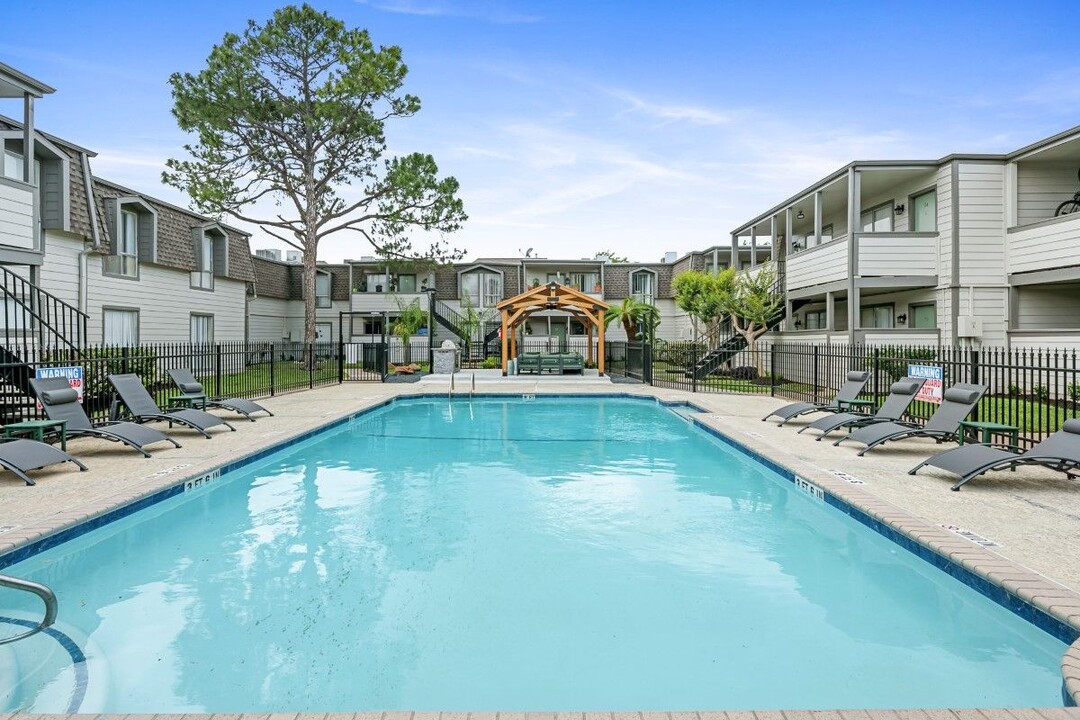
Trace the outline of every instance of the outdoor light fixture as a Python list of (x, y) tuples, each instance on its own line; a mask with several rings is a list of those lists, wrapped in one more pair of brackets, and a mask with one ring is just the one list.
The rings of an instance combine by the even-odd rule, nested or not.
[(799, 329), (802, 327), (802, 323), (800, 319), (796, 318), (794, 322), (794, 327), (795, 329)]
[(801, 209), (797, 212), (796, 217), (796, 219), (804, 219), (805, 215), (803, 211)]
[(905, 314), (901, 314), (896, 317), (896, 322), (899, 324), (906, 324), (907, 320), (907, 315)]
[(897, 215), (901, 215), (905, 212), (905, 208), (904, 204), (897, 204), (894, 209), (894, 213)]

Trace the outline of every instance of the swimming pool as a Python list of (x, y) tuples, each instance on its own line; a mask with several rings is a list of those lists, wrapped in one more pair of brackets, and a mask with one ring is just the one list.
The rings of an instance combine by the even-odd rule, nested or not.
[[(5, 572), (53, 586), (62, 602), (57, 632), (0, 648), (0, 709), (100, 712), (358, 711), (372, 709), (604, 709), (1060, 706), (1062, 643), (794, 485), (772, 470), (653, 402), (628, 399), (442, 400), (399, 401), (9, 567)], [(0, 616), (28, 620), (39, 612), (32, 601), (0, 595)]]

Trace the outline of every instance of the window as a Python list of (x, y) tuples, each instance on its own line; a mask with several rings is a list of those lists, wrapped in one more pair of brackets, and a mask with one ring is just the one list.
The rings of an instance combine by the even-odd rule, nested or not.
[(316, 273), (315, 291), (316, 297), (315, 305), (319, 308), (326, 308), (331, 307), (331, 287), (332, 277), (329, 273)]
[(398, 276), (397, 283), (398, 292), (403, 293), (417, 293), (417, 282), (415, 274), (403, 274)]
[(631, 274), (631, 293), (635, 300), (652, 305), (654, 298), (654, 277), (652, 273), (646, 270), (640, 270)]
[(595, 287), (599, 284), (599, 274), (594, 272), (588, 273), (574, 273), (570, 274), (570, 279), (569, 286), (581, 292), (593, 292)]
[(825, 329), (827, 321), (825, 310), (819, 310), (817, 311), (808, 311), (805, 315), (805, 329)]
[(585, 336), (587, 332), (585, 325), (581, 322), (574, 319), (569, 319), (569, 335), (574, 336)]
[(821, 232), (820, 244), (825, 244), (831, 242), (833, 239), (834, 228), (833, 224), (823, 225)]
[(866, 329), (874, 329), (893, 328), (893, 304), (881, 305), (865, 306), (860, 309), (860, 327)]
[(205, 289), (213, 289), (213, 262), (214, 258), (213, 247), (213, 237), (207, 233), (203, 233), (196, 243), (196, 269), (191, 275), (191, 287)]
[(936, 188), (912, 197), (911, 204), (912, 232), (935, 232), (937, 227)]
[(493, 307), (501, 300), (502, 290), (502, 279), (500, 275), (493, 272), (480, 270), (464, 273), (461, 277), (461, 299), (476, 308), (488, 308)]
[(109, 256), (106, 262), (108, 272), (131, 277), (138, 276), (138, 215), (134, 212), (123, 210), (120, 215), (116, 250), (114, 256)]
[(383, 331), (383, 323), (381, 317), (363, 318), (362, 334), (367, 335), (382, 335)]
[(863, 212), (860, 217), (860, 223), (862, 232), (891, 232), (893, 228), (893, 204), (891, 200), (887, 202)]
[(192, 314), (190, 317), (190, 340), (193, 345), (203, 345), (213, 343), (213, 315)]
[(936, 304), (930, 303), (931, 304), (914, 305), (910, 307), (910, 327), (917, 329), (932, 329), (936, 328)]
[(107, 345), (129, 347), (137, 345), (139, 341), (139, 310), (104, 308), (103, 313), (103, 343)]
[(22, 166), (24, 157), (20, 154), (10, 150), (4, 149), (3, 154), (2, 175), (10, 179), (22, 180), (23, 172)]

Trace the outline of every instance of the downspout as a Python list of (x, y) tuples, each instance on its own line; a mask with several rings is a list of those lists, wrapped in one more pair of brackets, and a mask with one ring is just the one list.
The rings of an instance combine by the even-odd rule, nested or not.
[(78, 309), (86, 315), (88, 304), (88, 266), (87, 257), (92, 252), (100, 250), (101, 244), (96, 205), (92, 185), (92, 179), (88, 156), (84, 153), (80, 153), (81, 165), (91, 233), (91, 246), (80, 251), (78, 255)]

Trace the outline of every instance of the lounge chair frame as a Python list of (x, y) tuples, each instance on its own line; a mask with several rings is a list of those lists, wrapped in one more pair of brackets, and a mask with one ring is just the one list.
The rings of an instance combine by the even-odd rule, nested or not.
[(158, 442), (170, 442), (177, 448), (183, 447), (179, 442), (155, 429), (134, 423), (117, 421), (94, 424), (77, 401), (65, 402), (57, 404), (49, 402), (49, 393), (71, 389), (65, 378), (31, 378), (29, 383), (43, 410), (50, 419), (67, 421), (65, 431), (68, 437), (86, 436), (100, 438), (124, 444), (140, 453), (147, 458), (151, 457), (144, 446)]
[(923, 378), (905, 377), (890, 386), (890, 393), (885, 401), (874, 415), (848, 412), (838, 412), (818, 419), (799, 429), (800, 434), (809, 429), (818, 430), (820, 434), (814, 440), (819, 441), (833, 431), (843, 427), (854, 428), (879, 423), (899, 420), (904, 414), (925, 382)]
[(236, 431), (235, 427), (223, 419), (201, 410), (193, 409), (183, 409), (165, 412), (160, 409), (138, 376), (133, 374), (108, 375), (108, 380), (113, 386), (126, 413), (138, 423), (158, 420), (168, 422), (171, 428), (173, 423), (181, 424), (198, 432), (208, 439), (212, 436), (205, 429), (222, 424), (231, 431)]
[(0, 466), (10, 471), (25, 482), (29, 486), (36, 485), (35, 481), (27, 475), (28, 471), (66, 462), (72, 462), (82, 471), (87, 471), (87, 466), (73, 456), (48, 444), (24, 438), (16, 439), (0, 439)]
[[(205, 406), (216, 407), (235, 412), (254, 422), (256, 418), (252, 417), (252, 413), (263, 412), (272, 417), (273, 413), (264, 407), (246, 398), (223, 398), (209, 396), (203, 388), (202, 393), (205, 398)], [(172, 380), (181, 391), (186, 392), (185, 387), (190, 387), (194, 384), (203, 387), (196, 379), (192, 371), (186, 368), (174, 368), (167, 371)]]
[(816, 412), (843, 412), (843, 402), (854, 401), (863, 390), (870, 377), (870, 373), (866, 371), (849, 371), (844, 383), (834, 396), (832, 400), (826, 403), (799, 402), (786, 405), (774, 410), (761, 419), (763, 422), (774, 416), (782, 418), (777, 426), (782, 426), (790, 420), (801, 415)]

